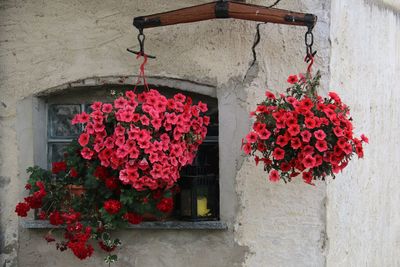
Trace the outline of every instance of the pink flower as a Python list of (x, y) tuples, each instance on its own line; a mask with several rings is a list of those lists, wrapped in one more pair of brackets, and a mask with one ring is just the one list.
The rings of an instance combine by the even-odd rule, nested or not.
[(291, 134), (289, 135), (295, 136), (299, 134), (300, 132), (300, 126), (298, 124), (294, 124), (289, 126), (288, 131)]
[(102, 112), (107, 113), (113, 112), (112, 111), (113, 108), (111, 104), (105, 103), (104, 105), (103, 103)]
[(247, 141), (252, 144), (253, 143), (255, 143), (257, 141), (258, 137), (256, 133), (254, 132), (250, 132), (246, 137)]
[(133, 91), (126, 91), (125, 93), (126, 97), (128, 97), (130, 99), (135, 99), (136, 95)]
[(120, 108), (120, 109), (125, 107), (126, 106), (128, 102), (125, 98), (121, 97), (117, 98), (114, 102), (115, 109), (116, 108)]
[(287, 80), (288, 83), (293, 84), (297, 83), (298, 82), (298, 78), (297, 75), (290, 75)]
[(150, 120), (149, 119), (146, 115), (142, 115), (140, 118), (141, 123), (144, 125), (148, 126), (150, 124)]
[(245, 143), (243, 146), (243, 150), (245, 153), (245, 154), (249, 155), (251, 152), (252, 148), (250, 143)]
[(94, 153), (95, 152), (91, 150), (87, 147), (85, 147), (81, 150), (81, 154), (84, 159), (88, 159), (89, 160), (93, 157)]
[(286, 146), (288, 143), (290, 139), (285, 135), (280, 135), (277, 137), (276, 144), (277, 144), (282, 147)]
[(343, 129), (338, 126), (333, 129), (334, 134), (338, 137), (342, 137), (344, 135), (343, 133)]
[(314, 132), (314, 135), (317, 140), (324, 140), (326, 137), (326, 135), (324, 131), (322, 130), (318, 130)]
[(312, 168), (314, 167), (316, 163), (316, 159), (312, 156), (310, 155), (306, 155), (302, 161), (303, 164), (305, 168)]
[(79, 144), (83, 147), (87, 145), (89, 141), (89, 135), (86, 133), (82, 133), (79, 138), (78, 140)]
[(302, 131), (300, 135), (302, 136), (302, 138), (303, 142), (304, 142), (308, 143), (310, 140), (311, 136), (312, 136), (310, 132), (306, 130), (305, 130), (303, 131)]
[(315, 128), (316, 124), (316, 122), (314, 118), (310, 117), (306, 117), (304, 123), (305, 121), (305, 125), (308, 129), (312, 129)]
[(91, 106), (92, 109), (96, 111), (101, 109), (102, 105), (102, 102), (94, 102)]
[(346, 144), (342, 147), (344, 148), (342, 148), (346, 155), (348, 155), (352, 153), (353, 152), (353, 148), (351, 144), (349, 143), (344, 143)]
[(308, 171), (310, 172), (303, 172), (302, 176), (304, 181), (304, 182), (309, 184), (314, 185), (312, 182), (312, 177), (313, 179), (312, 172), (313, 171)]
[(361, 140), (366, 143), (369, 143), (369, 139), (363, 134), (361, 136)]
[(269, 180), (273, 182), (275, 182), (279, 181), (280, 177), (279, 172), (275, 170), (272, 170), (269, 174)]
[(266, 91), (266, 93), (265, 94), (268, 99), (276, 99), (275, 95), (271, 92), (270, 91)]
[(327, 142), (324, 140), (318, 140), (315, 145), (316, 149), (320, 152), (323, 152), (327, 150), (328, 149)]
[(270, 135), (271, 137), (271, 132), (266, 129), (264, 129), (258, 132), (258, 136), (259, 136), (261, 140), (265, 140), (269, 139)]
[(283, 149), (279, 148), (275, 148), (273, 151), (273, 155), (274, 159), (278, 160), (282, 160), (283, 159), (285, 155), (285, 151)]
[(330, 98), (334, 100), (335, 102), (340, 103), (341, 103), (341, 100), (339, 96), (334, 92), (329, 92), (328, 94)]
[(302, 145), (302, 144), (299, 138), (295, 137), (297, 138), (292, 138), (291, 141), (291, 147), (294, 149), (299, 149)]
[(208, 104), (202, 103), (200, 100), (198, 103), (198, 105), (197, 105), (201, 112), (203, 112), (203, 113), (207, 111), (208, 110), (207, 105)]
[(186, 98), (183, 94), (179, 93), (175, 95), (174, 94), (174, 99), (175, 101), (184, 102)]

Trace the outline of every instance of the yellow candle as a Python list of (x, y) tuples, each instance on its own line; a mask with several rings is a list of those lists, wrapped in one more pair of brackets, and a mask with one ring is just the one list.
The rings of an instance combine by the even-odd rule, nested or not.
[(211, 210), (207, 209), (207, 198), (205, 197), (198, 197), (197, 200), (197, 215), (202, 217), (204, 216), (208, 216), (210, 211)]

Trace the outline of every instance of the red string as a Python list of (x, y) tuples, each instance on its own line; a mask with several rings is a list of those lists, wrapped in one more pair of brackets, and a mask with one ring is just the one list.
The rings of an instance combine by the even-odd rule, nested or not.
[(145, 66), (147, 63), (148, 57), (147, 55), (143, 53), (139, 53), (136, 58), (138, 59), (143, 56), (144, 59), (142, 63), (139, 68), (140, 71), (138, 77), (137, 81), (134, 88), (134, 92), (136, 92), (136, 89), (139, 84), (143, 81), (143, 84), (146, 90), (149, 91), (149, 86), (146, 80), (145, 73)]

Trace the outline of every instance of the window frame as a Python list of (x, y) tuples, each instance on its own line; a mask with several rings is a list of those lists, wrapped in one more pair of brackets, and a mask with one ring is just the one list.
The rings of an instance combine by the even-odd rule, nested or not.
[[(90, 110), (90, 103), (96, 99), (105, 102), (110, 102), (108, 97), (103, 94), (97, 96), (89, 93), (88, 95), (81, 97), (78, 91), (71, 93), (64, 97), (64, 94), (54, 96), (50, 95), (43, 99), (45, 102), (45, 130), (44, 128), (45, 136), (46, 169), (51, 169), (52, 157), (52, 153), (50, 148), (51, 144), (64, 143), (66, 144), (72, 141), (76, 137), (66, 138), (51, 138), (50, 108), (54, 105), (80, 105), (80, 112)], [(203, 97), (216, 100), (215, 107), (217, 115), (218, 129), (217, 133), (218, 135), (209, 137), (204, 140), (204, 143), (217, 145), (219, 152), (219, 122), (218, 116), (219, 112), (218, 97), (191, 91), (186, 92), (178, 88), (169, 88), (177, 92), (181, 92), (196, 95), (201, 99)], [(217, 189), (218, 192), (216, 201), (217, 201), (216, 219), (202, 221), (205, 222), (221, 222), (220, 213), (221, 208), (220, 197), (220, 174), (219, 171), (216, 176), (218, 186)], [(102, 90), (104, 92), (111, 90), (115, 90), (113, 84), (106, 84)], [(185, 222), (185, 220), (181, 220), (179, 217), (175, 217), (173, 221), (180, 222)], [(218, 171), (220, 170), (220, 161), (218, 161)], [(164, 87), (161, 92), (169, 87)], [(217, 226), (218, 230), (221, 226)]]

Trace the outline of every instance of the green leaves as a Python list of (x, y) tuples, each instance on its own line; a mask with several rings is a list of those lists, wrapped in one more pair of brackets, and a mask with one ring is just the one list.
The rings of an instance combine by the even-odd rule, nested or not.
[(104, 262), (108, 264), (115, 263), (118, 259), (117, 255), (113, 254), (114, 255), (109, 255), (104, 258)]

